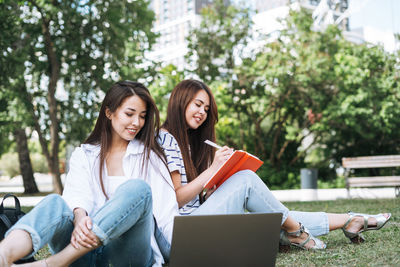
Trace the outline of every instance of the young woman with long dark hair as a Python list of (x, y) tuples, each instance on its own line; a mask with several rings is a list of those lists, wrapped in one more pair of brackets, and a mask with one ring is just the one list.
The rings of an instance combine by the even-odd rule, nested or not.
[(46, 259), (23, 266), (161, 266), (163, 260), (153, 233), (155, 229), (155, 221), (165, 237), (171, 240), (173, 218), (178, 212), (173, 185), (166, 164), (162, 149), (156, 140), (159, 127), (159, 116), (157, 108), (146, 87), (137, 82), (123, 81), (113, 85), (107, 93), (102, 104), (94, 130), (80, 147), (76, 148), (71, 157), (69, 171), (66, 178), (65, 188), (62, 196), (54, 194), (47, 196), (31, 211), (23, 217), (6, 233), (6, 237), (0, 244), (0, 266), (9, 266), (18, 259), (34, 254), (47, 243), (53, 255)]
[(291, 211), (275, 198), (268, 188), (256, 174), (248, 170), (237, 172), (222, 184), (217, 190), (213, 189), (207, 192), (204, 203), (201, 203), (199, 196), (203, 191), (203, 186), (234, 150), (225, 146), (217, 150), (203, 142), (208, 139), (214, 142), (216, 138), (214, 127), (218, 120), (217, 106), (211, 91), (203, 82), (196, 80), (184, 80), (175, 87), (171, 94), (168, 106), (167, 117), (162, 127), (159, 140), (167, 157), (168, 165), (172, 178), (181, 215), (219, 214), (253, 212), (278, 212), (283, 213), (281, 237), (281, 245), (292, 245), (309, 249), (322, 249), (326, 247), (324, 243), (315, 237), (326, 234), (330, 231), (341, 228), (346, 236), (355, 243), (364, 241), (361, 235), (363, 231), (380, 229), (391, 218), (389, 213), (373, 215), (353, 213), (343, 214), (336, 214), (321, 212), (305, 212)]

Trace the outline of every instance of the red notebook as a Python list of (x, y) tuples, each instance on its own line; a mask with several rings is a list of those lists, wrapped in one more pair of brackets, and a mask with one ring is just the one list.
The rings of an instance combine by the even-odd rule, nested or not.
[(237, 172), (243, 170), (247, 170), (245, 169), (251, 170), (255, 172), (264, 162), (259, 159), (251, 154), (241, 150), (236, 150), (229, 158), (204, 185), (204, 189), (211, 189), (215, 184), (218, 189), (221, 184), (231, 176)]

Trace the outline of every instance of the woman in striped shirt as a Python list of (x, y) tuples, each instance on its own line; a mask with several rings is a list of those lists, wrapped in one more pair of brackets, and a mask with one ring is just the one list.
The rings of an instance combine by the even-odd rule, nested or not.
[(324, 235), (330, 231), (341, 228), (346, 236), (356, 243), (364, 241), (360, 232), (379, 229), (390, 219), (390, 214), (367, 215), (354, 213), (342, 214), (336, 214), (321, 212), (307, 212), (289, 211), (280, 201), (276, 199), (268, 188), (256, 174), (248, 170), (237, 172), (222, 184), (219, 188), (207, 191), (202, 201), (199, 196), (203, 197), (203, 185), (227, 159), (233, 150), (225, 146), (217, 150), (205, 144), (205, 140), (215, 141), (215, 131), (214, 127), (218, 119), (217, 107), (210, 89), (203, 82), (196, 80), (184, 80), (177, 85), (172, 92), (169, 101), (166, 120), (162, 126), (159, 141), (162, 146), (167, 157), (168, 166), (171, 174), (181, 215), (189, 215), (243, 213), (247, 210), (251, 212), (279, 212), (283, 214), (282, 221), (281, 244), (286, 245), (292, 245), (307, 249), (325, 249), (325, 244), (314, 236)]

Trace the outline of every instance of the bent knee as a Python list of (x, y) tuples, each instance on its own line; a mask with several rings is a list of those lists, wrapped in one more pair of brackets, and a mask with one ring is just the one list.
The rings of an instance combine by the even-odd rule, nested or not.
[(244, 175), (247, 177), (256, 178), (260, 179), (259, 178), (258, 175), (254, 172), (250, 170), (246, 169), (247, 170), (242, 170), (238, 172), (237, 173), (237, 174)]
[(250, 170), (243, 170), (238, 172), (233, 175), (228, 179), (237, 180), (235, 181), (243, 185), (245, 184), (246, 185), (249, 187), (256, 186), (266, 186), (265, 184), (258, 175), (254, 172)]
[(129, 192), (136, 191), (141, 192), (145, 194), (150, 194), (151, 196), (151, 189), (147, 182), (143, 181), (145, 180), (137, 179), (132, 179), (127, 181), (120, 186), (121, 187), (128, 190)]
[(143, 180), (137, 179), (131, 179), (120, 185), (117, 191), (121, 191), (117, 193), (120, 194), (124, 194), (127, 198), (131, 197), (140, 196), (151, 201), (152, 197), (152, 194), (150, 186)]
[(247, 181), (252, 182), (261, 180), (259, 176), (254, 172), (250, 170), (243, 170), (234, 174), (232, 177), (237, 177), (242, 181)]
[(49, 202), (53, 203), (64, 202), (64, 200), (61, 195), (53, 193), (48, 195), (43, 199), (43, 202)]

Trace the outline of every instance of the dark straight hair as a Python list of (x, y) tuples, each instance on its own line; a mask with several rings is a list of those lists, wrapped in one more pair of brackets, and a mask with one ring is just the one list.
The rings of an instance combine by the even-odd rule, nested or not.
[(143, 169), (147, 167), (148, 161), (150, 157), (150, 152), (154, 151), (158, 157), (165, 162), (165, 157), (162, 149), (156, 140), (158, 137), (160, 125), (159, 112), (152, 97), (151, 96), (148, 89), (140, 83), (131, 81), (123, 81), (113, 84), (106, 94), (102, 103), (100, 110), (94, 129), (89, 136), (84, 142), (85, 144), (100, 145), (100, 151), (99, 158), (100, 162), (99, 166), (100, 176), (100, 183), (103, 192), (107, 199), (108, 197), (105, 191), (103, 179), (103, 170), (107, 154), (110, 150), (112, 138), (112, 128), (111, 121), (107, 118), (106, 113), (107, 108), (112, 113), (116, 111), (128, 97), (136, 95), (145, 102), (146, 108), (145, 123), (143, 127), (135, 137), (143, 143), (145, 148), (142, 165)]
[[(216, 102), (209, 87), (202, 82), (197, 80), (184, 80), (175, 86), (171, 94), (168, 105), (167, 114), (167, 118), (162, 126), (175, 137), (181, 150), (185, 167), (187, 177), (189, 182), (196, 178), (202, 172), (209, 167), (214, 158), (215, 149), (203, 142), (208, 139), (215, 142), (215, 125), (218, 120), (218, 114)], [(203, 89), (209, 96), (210, 104), (206, 120), (196, 129), (190, 129), (186, 121), (185, 112), (189, 104), (194, 98), (197, 93)]]

